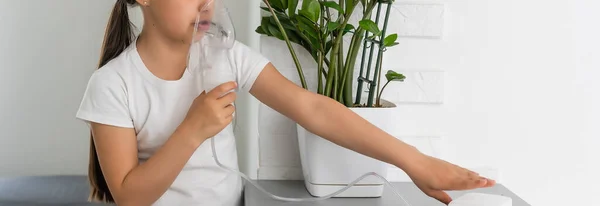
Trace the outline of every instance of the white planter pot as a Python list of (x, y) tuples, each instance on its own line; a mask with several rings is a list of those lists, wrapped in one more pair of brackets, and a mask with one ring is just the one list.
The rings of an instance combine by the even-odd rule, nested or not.
[[(388, 164), (337, 145), (308, 131), (298, 124), (297, 129), (302, 168), (306, 187), (311, 195), (319, 197), (331, 194), (343, 188), (347, 185), (363, 175), (370, 172), (374, 172), (387, 178)], [(374, 125), (385, 131), (390, 131), (393, 126), (393, 112), (389, 111), (396, 109), (396, 105), (382, 100), (383, 104), (391, 107), (383, 108), (349, 108), (354, 112)], [(356, 184), (355, 186), (336, 196), (337, 197), (379, 197), (383, 194), (384, 186), (384, 182), (376, 176), (369, 176)]]

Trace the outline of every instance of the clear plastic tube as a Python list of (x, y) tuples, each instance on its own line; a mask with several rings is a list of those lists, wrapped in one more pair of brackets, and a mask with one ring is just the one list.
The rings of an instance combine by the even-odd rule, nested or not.
[(283, 197), (275, 195), (267, 191), (256, 182), (252, 180), (247, 176), (243, 173), (237, 170), (232, 169), (222, 164), (218, 159), (214, 141), (215, 137), (211, 137), (211, 144), (213, 156), (215, 161), (220, 167), (229, 171), (237, 174), (246, 180), (262, 192), (272, 198), (276, 200), (292, 202), (297, 202), (316, 201), (325, 200), (333, 197), (347, 190), (363, 179), (369, 176), (375, 176), (379, 178), (384, 181), (387, 186), (391, 188), (396, 195), (400, 197), (407, 206), (411, 206), (411, 204), (407, 202), (404, 198), (393, 186), (390, 182), (380, 175), (373, 172), (367, 173), (358, 178), (343, 188), (326, 196), (309, 198), (297, 198)]

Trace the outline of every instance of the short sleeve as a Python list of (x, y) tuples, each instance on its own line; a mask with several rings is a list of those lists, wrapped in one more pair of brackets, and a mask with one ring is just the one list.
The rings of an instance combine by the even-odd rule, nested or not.
[(247, 46), (240, 42), (236, 41), (231, 51), (232, 60), (237, 73), (238, 82), (240, 89), (246, 92), (250, 92), (249, 91), (262, 70), (270, 61), (260, 53), (251, 49)]
[(93, 73), (89, 81), (79, 108), (76, 115), (77, 118), (88, 123), (92, 122), (114, 126), (128, 128), (133, 128), (133, 122), (129, 110), (127, 98), (126, 86), (123, 80), (117, 72), (108, 68), (101, 68)]

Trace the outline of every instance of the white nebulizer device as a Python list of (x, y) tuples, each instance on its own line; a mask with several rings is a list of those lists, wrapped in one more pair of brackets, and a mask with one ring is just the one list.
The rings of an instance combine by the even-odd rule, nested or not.
[[(208, 0), (197, 16), (188, 58), (188, 70), (198, 70), (192, 72), (201, 72), (203, 89), (208, 92), (221, 84), (231, 81), (236, 81), (236, 72), (230, 70), (229, 67), (219, 67), (218, 62), (228, 61), (227, 51), (232, 48), (235, 41), (235, 31), (231, 19), (227, 10), (220, 0)], [(269, 192), (244, 174), (238, 171), (224, 165), (219, 161), (216, 153), (214, 137), (210, 138), (213, 155), (215, 162), (221, 167), (237, 174), (245, 179), (254, 186), (261, 191), (272, 198), (277, 200), (295, 202), (324, 200), (335, 196), (345, 191), (363, 179), (372, 175), (380, 178), (408, 205), (410, 205), (388, 181), (377, 173), (368, 173), (363, 175), (345, 187), (327, 196), (310, 198), (298, 198), (280, 197)]]

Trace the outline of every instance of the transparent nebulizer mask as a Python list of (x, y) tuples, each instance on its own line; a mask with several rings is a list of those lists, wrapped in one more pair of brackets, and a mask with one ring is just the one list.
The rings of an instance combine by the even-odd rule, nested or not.
[(230, 66), (225, 66), (228, 61), (227, 51), (233, 47), (235, 40), (235, 31), (229, 13), (220, 0), (208, 0), (203, 7), (198, 13), (196, 17), (188, 59), (188, 69), (194, 72), (201, 72), (201, 77), (202, 87), (207, 93), (219, 85), (227, 82), (236, 80), (236, 74)]

